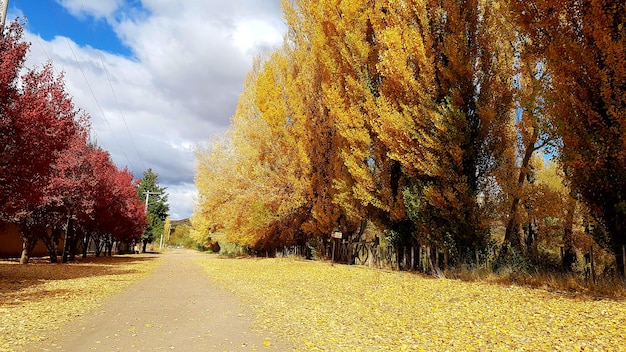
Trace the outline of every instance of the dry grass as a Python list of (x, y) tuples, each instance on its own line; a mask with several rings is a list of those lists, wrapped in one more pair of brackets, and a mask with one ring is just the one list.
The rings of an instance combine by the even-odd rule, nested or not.
[(574, 273), (549, 272), (537, 271), (533, 273), (516, 273), (506, 270), (496, 273), (486, 269), (473, 270), (460, 270), (450, 271), (446, 273), (448, 277), (465, 281), (472, 281), (485, 282), (503, 285), (515, 285), (555, 292), (568, 293), (572, 295), (583, 296), (594, 299), (601, 298), (607, 298), (622, 299), (626, 298), (626, 283), (621, 279), (617, 277), (598, 277), (594, 283), (589, 279), (584, 279), (580, 274)]
[(102, 303), (104, 299), (122, 290), (132, 283), (146, 276), (159, 262), (155, 256), (143, 255), (139, 256), (122, 256), (91, 258), (68, 264), (50, 264), (38, 259), (27, 265), (20, 265), (14, 262), (0, 261), (0, 351), (11, 351), (17, 347), (41, 339), (44, 332), (54, 329), (58, 329), (65, 323), (78, 316), (85, 314)]
[(501, 351), (591, 350), (606, 351), (621, 350), (626, 339), (626, 301), (614, 299), (596, 299), (583, 295), (578, 296), (517, 286), (445, 279), (437, 279), (399, 272), (386, 272), (360, 267), (301, 261), (290, 259), (224, 259), (209, 258), (198, 261), (210, 276), (253, 306), (258, 314), (257, 324), (293, 341), (299, 351), (464, 351), (468, 350)]

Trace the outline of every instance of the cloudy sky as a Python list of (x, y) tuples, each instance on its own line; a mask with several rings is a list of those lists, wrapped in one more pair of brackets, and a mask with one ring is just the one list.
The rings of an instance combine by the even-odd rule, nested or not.
[(138, 179), (148, 167), (159, 175), (160, 185), (167, 187), (172, 219), (181, 219), (191, 215), (196, 191), (193, 181), (195, 172), (194, 147), (207, 141), (209, 137), (225, 131), (233, 114), (246, 74), (251, 67), (253, 58), (281, 44), (285, 27), (279, 0), (9, 0), (7, 22), (18, 16), (27, 19), (26, 38), (32, 44), (27, 66), (41, 65), (50, 60), (58, 72), (65, 72), (66, 89), (74, 98), (75, 104), (90, 114), (93, 131), (99, 145), (109, 151), (118, 167), (128, 166)]

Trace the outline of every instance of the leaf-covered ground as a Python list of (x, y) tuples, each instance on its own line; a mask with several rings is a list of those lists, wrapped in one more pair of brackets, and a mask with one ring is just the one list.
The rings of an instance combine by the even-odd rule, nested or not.
[(138, 256), (118, 256), (110, 258), (89, 258), (78, 263), (58, 264), (35, 263), (27, 265), (20, 265), (14, 262), (0, 261), (0, 351), (10, 351), (19, 346), (41, 339), (44, 334), (52, 329), (57, 329), (77, 316), (85, 314), (102, 303), (104, 299), (122, 290), (130, 284), (144, 277), (158, 265), (159, 259), (146, 255)]
[(258, 313), (257, 324), (293, 341), (300, 351), (421, 351), (616, 351), (626, 349), (626, 301), (606, 299), (597, 300), (587, 296), (576, 296), (514, 286), (429, 278), (398, 272), (386, 272), (360, 267), (282, 259), (229, 259), (207, 258), (198, 262), (211, 277), (249, 303)]

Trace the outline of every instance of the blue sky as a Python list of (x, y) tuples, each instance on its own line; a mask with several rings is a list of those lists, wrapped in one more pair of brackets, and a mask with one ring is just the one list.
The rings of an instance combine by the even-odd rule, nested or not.
[(149, 167), (159, 175), (160, 184), (168, 189), (172, 219), (190, 217), (197, 192), (193, 180), (195, 173), (194, 148), (227, 130), (246, 76), (255, 57), (268, 52), (282, 44), (285, 27), (279, 0), (9, 0), (8, 22), (18, 16), (27, 18), (25, 37), (32, 44), (26, 66), (35, 67), (51, 61), (57, 72), (65, 75), (66, 89), (73, 98), (75, 105), (91, 115), (92, 136), (100, 146), (109, 151), (118, 168), (128, 166), (138, 178)]
[[(75, 17), (65, 7), (53, 0), (9, 0), (10, 13), (22, 13), (27, 19), (27, 29), (34, 34), (41, 36), (44, 40), (49, 41), (58, 35), (68, 36), (80, 46), (89, 46), (112, 53), (130, 57), (132, 53), (130, 49), (120, 41), (110, 24), (103, 18), (96, 18), (86, 15)], [(139, 10), (143, 9), (138, 1), (131, 5)]]

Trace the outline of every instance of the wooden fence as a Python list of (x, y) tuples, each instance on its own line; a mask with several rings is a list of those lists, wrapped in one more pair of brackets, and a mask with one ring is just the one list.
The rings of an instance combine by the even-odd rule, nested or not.
[[(305, 245), (301, 245), (286, 247), (276, 251), (276, 257), (283, 257), (295, 256), (310, 259), (317, 258), (331, 260), (337, 263), (356, 265), (363, 265), (383, 269), (413, 271), (439, 276), (448, 269), (449, 261), (448, 252), (428, 246), (406, 246), (402, 247), (382, 246), (375, 242), (363, 242), (351, 243), (345, 240), (338, 240), (333, 243), (328, 243), (322, 248), (315, 249)], [(476, 250), (462, 254), (454, 264), (458, 266), (490, 268), (497, 255), (495, 249), (487, 253), (480, 253)], [(592, 245), (585, 255), (585, 266), (583, 275), (591, 284), (596, 282), (596, 271), (594, 257), (594, 249)], [(622, 260), (626, 264), (626, 248), (622, 245)], [(561, 254), (561, 262), (563, 259), (563, 254)]]
[(395, 270), (418, 271), (428, 273), (439, 273), (448, 267), (448, 257), (446, 253), (427, 246), (409, 246), (403, 247), (381, 246), (374, 242), (366, 242), (350, 243), (346, 241), (338, 241), (334, 243), (328, 243), (321, 251), (302, 245), (286, 247), (276, 250), (275, 257), (287, 257), (294, 256), (310, 258), (316, 257), (344, 264), (365, 265), (365, 266)]

